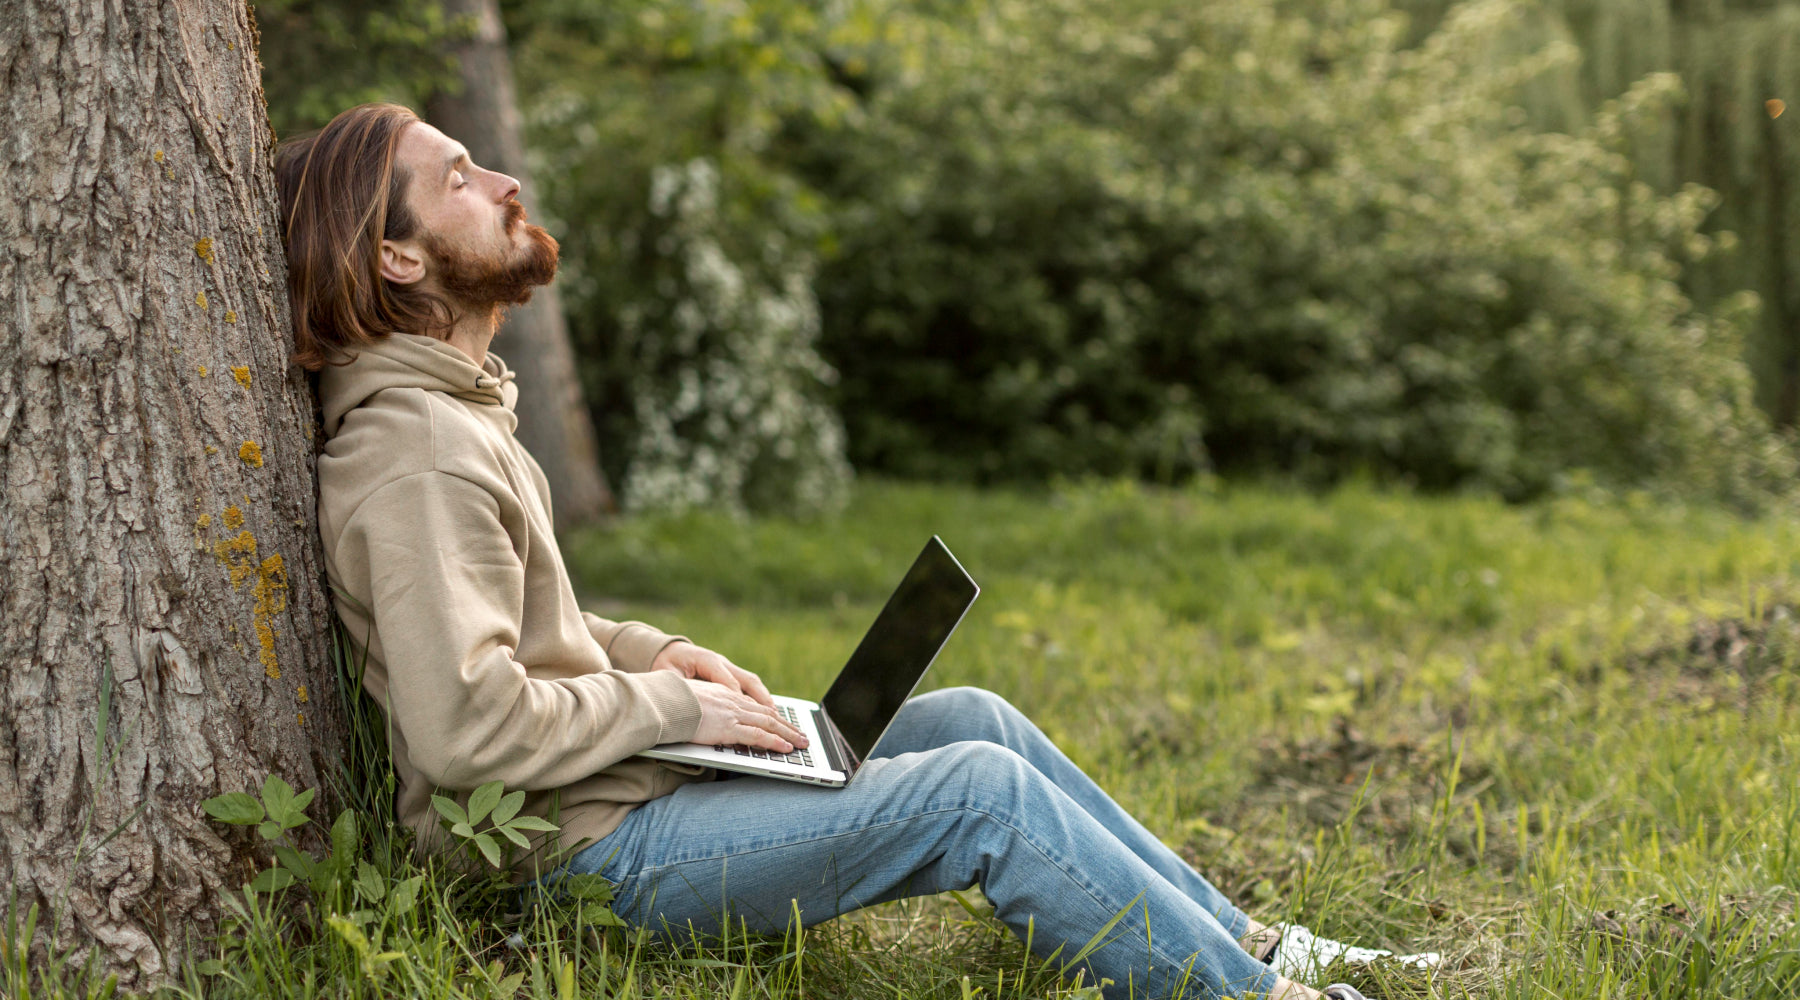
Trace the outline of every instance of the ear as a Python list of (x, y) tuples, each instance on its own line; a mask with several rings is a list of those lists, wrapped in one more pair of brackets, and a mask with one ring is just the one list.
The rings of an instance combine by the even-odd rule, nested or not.
[(383, 240), (380, 245), (380, 273), (383, 278), (396, 284), (405, 285), (416, 283), (425, 276), (425, 266), (422, 251), (410, 241)]

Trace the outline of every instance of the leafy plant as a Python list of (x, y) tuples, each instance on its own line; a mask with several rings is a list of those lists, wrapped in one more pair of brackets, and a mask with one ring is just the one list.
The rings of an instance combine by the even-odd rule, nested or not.
[[(524, 832), (556, 832), (559, 827), (539, 817), (518, 814), (526, 796), (523, 790), (504, 793), (502, 781), (492, 781), (479, 786), (470, 794), (466, 808), (449, 797), (434, 794), (431, 799), (433, 807), (441, 818), (440, 823), (451, 835), (461, 839), (471, 859), (477, 853), (495, 868), (503, 868), (515, 848), (530, 849), (530, 843)], [(502, 845), (494, 836), (504, 837), (510, 844)], [(477, 829), (485, 821), (489, 824), (486, 829)]]
[[(315, 790), (309, 789), (296, 793), (292, 786), (276, 775), (270, 774), (265, 780), (259, 798), (242, 792), (229, 792), (201, 802), (203, 810), (215, 819), (231, 825), (254, 826), (262, 839), (273, 843), (276, 863), (259, 873), (248, 887), (259, 892), (278, 891), (302, 879), (319, 887), (331, 873), (329, 856), (326, 862), (317, 862), (296, 848), (286, 833), (311, 821), (304, 811), (315, 795)], [(333, 843), (342, 837), (354, 838), (355, 815), (346, 809), (333, 827)]]

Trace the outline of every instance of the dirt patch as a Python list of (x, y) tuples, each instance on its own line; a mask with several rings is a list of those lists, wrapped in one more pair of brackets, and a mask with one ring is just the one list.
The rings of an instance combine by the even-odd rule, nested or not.
[[(1757, 617), (1701, 618), (1689, 627), (1687, 636), (1626, 655), (1619, 664), (1625, 671), (1651, 685), (1652, 693), (1677, 703), (1735, 704), (1747, 714), (1775, 677), (1793, 673), (1800, 662), (1800, 610), (1791, 602), (1773, 602)], [(1596, 677), (1608, 669), (1605, 663), (1590, 664), (1588, 672)]]
[(1769, 893), (1727, 895), (1695, 912), (1688, 903), (1651, 900), (1629, 911), (1609, 910), (1594, 913), (1576, 933), (1574, 945), (1580, 951), (1585, 941), (1598, 938), (1611, 954), (1612, 960), (1626, 966), (1663, 965), (1656, 978), (1673, 977), (1671, 981), (1688, 981), (1687, 966), (1696, 962), (1715, 967), (1722, 956), (1755, 955), (1780, 946), (1791, 934), (1795, 921), (1795, 896), (1789, 891)]
[(1791, 603), (1772, 604), (1758, 619), (1733, 618), (1703, 619), (1694, 623), (1686, 641), (1654, 648), (1627, 660), (1627, 665), (1653, 666), (1671, 663), (1683, 672), (1703, 677), (1732, 674), (1742, 677), (1759, 677), (1792, 668), (1800, 651), (1800, 615)]

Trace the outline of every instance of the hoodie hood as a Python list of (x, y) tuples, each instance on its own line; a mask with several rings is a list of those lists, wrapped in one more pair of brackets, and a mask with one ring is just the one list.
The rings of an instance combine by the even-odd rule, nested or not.
[(386, 389), (417, 389), (442, 392), (471, 403), (501, 408), (509, 425), (517, 423), (512, 413), (518, 395), (513, 372), (500, 357), (489, 351), (484, 366), (477, 366), (465, 353), (443, 341), (419, 334), (393, 333), (362, 348), (348, 365), (329, 365), (320, 372), (318, 386), (326, 436), (335, 436), (347, 414), (376, 394)]

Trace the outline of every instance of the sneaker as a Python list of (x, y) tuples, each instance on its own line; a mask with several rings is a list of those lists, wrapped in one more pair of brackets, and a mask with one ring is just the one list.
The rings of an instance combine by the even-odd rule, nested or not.
[(1441, 954), (1434, 952), (1397, 956), (1388, 950), (1359, 947), (1315, 935), (1306, 927), (1294, 924), (1276, 924), (1280, 937), (1274, 950), (1265, 961), (1280, 975), (1291, 980), (1311, 980), (1335, 961), (1355, 965), (1369, 964), (1380, 958), (1388, 958), (1403, 966), (1420, 969), (1435, 967), (1441, 962)]
[(1323, 994), (1330, 1000), (1368, 1000), (1368, 998), (1355, 988), (1347, 984), (1339, 984), (1330, 985), (1323, 990)]

